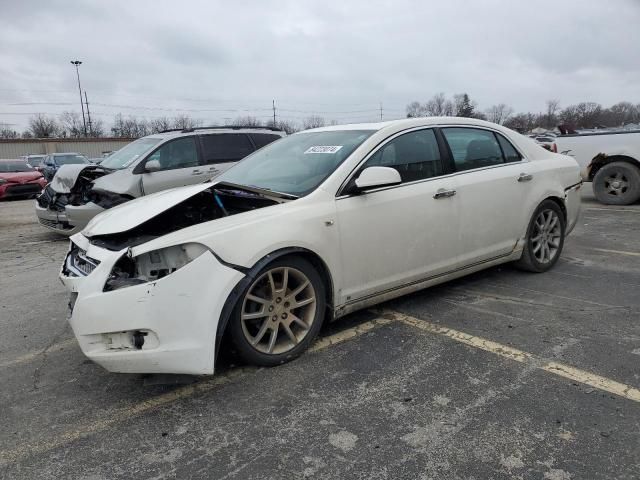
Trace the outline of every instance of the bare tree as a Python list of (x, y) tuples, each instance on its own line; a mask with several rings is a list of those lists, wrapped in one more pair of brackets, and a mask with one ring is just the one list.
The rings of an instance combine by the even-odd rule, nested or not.
[(426, 112), (424, 106), (417, 101), (413, 101), (406, 106), (406, 114), (407, 118), (413, 118), (425, 116)]
[(112, 134), (114, 137), (137, 138), (148, 135), (149, 133), (149, 126), (147, 121), (143, 119), (138, 119), (134, 116), (130, 116), (126, 118), (121, 114), (117, 114), (114, 118), (114, 123), (111, 129)]
[(559, 111), (560, 102), (556, 99), (551, 99), (546, 101), (546, 111), (545, 126), (551, 129), (555, 127), (558, 119), (557, 114)]
[(501, 125), (503, 125), (513, 114), (513, 109), (505, 104), (499, 104), (493, 106), (486, 110), (486, 116), (488, 121)]
[(537, 116), (531, 113), (519, 113), (508, 118), (503, 124), (505, 126), (521, 133), (526, 133), (530, 131), (538, 125), (539, 123), (537, 119)]
[(262, 122), (254, 116), (245, 116), (243, 117), (236, 117), (232, 122), (232, 126), (251, 127), (257, 127), (262, 126)]
[(431, 98), (423, 107), (425, 111), (427, 116), (452, 116), (454, 111), (454, 107), (453, 102), (449, 100), (445, 97), (444, 93), (438, 93)]
[(19, 138), (19, 134), (16, 130), (12, 129), (10, 124), (2, 123), (0, 123), (0, 138), (3, 139), (15, 139)]
[(274, 125), (273, 120), (270, 120), (264, 124), (267, 127), (274, 127), (279, 129), (287, 133), (287, 134), (291, 134), (296, 132), (300, 130), (297, 124), (291, 121), (287, 120), (277, 120)]
[(55, 137), (59, 135), (61, 131), (61, 129), (56, 120), (43, 114), (37, 114), (29, 118), (29, 132), (36, 138), (42, 138)]
[(324, 118), (320, 116), (316, 115), (312, 115), (302, 120), (303, 128), (304, 130), (309, 129), (323, 127), (326, 123)]
[(89, 131), (89, 136), (93, 138), (97, 138), (104, 137), (105, 133), (104, 122), (100, 119), (96, 119), (92, 120), (91, 125)]
[(200, 121), (192, 118), (187, 115), (182, 114), (177, 116), (173, 118), (173, 128), (185, 129), (189, 129), (198, 127), (201, 123)]
[(81, 117), (79, 113), (70, 111), (65, 111), (59, 116), (59, 120), (62, 132), (66, 136), (75, 138), (84, 137), (84, 125)]
[(149, 122), (149, 129), (150, 133), (159, 133), (173, 128), (173, 122), (167, 117), (158, 117), (160, 118), (151, 119)]

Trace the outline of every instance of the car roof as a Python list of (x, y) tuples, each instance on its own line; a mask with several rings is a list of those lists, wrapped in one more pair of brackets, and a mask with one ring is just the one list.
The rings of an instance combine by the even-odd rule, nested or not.
[(359, 123), (329, 126), (321, 127), (302, 131), (297, 133), (329, 131), (352, 130), (367, 130), (378, 131), (386, 129), (398, 129), (445, 124), (450, 125), (464, 125), (487, 127), (501, 129), (505, 128), (493, 123), (478, 119), (462, 117), (418, 117), (414, 118), (410, 118), (379, 122), (367, 123)]
[(56, 152), (58, 153), (53, 153), (49, 155), (55, 156), (70, 155), (78, 155), (85, 156), (81, 154), (76, 152)]
[(273, 129), (269, 127), (246, 127), (224, 126), (217, 127), (200, 127), (180, 130), (180, 129), (169, 130), (143, 137), (144, 138), (158, 138), (163, 139), (196, 134), (217, 134), (240, 133), (267, 134), (281, 136), (287, 135), (283, 130)]

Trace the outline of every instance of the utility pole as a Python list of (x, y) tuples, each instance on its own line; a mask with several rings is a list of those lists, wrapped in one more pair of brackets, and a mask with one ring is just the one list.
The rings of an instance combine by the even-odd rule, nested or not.
[(273, 127), (276, 128), (276, 113), (275, 100), (272, 100), (273, 114)]
[(83, 120), (83, 124), (85, 137), (87, 136), (87, 128), (85, 118), (84, 110), (84, 106), (82, 98), (82, 92), (80, 83), (79, 72), (78, 67), (83, 63), (81, 61), (75, 60), (70, 62), (70, 63), (74, 65), (76, 69), (78, 85), (80, 98), (81, 107)]
[(380, 104), (380, 120), (383, 121), (383, 106), (381, 101)]
[(85, 101), (87, 112), (88, 125), (89, 127), (88, 131), (92, 134), (93, 130), (92, 129), (92, 125), (89, 108), (89, 104), (88, 102), (86, 90), (84, 92), (85, 97)]

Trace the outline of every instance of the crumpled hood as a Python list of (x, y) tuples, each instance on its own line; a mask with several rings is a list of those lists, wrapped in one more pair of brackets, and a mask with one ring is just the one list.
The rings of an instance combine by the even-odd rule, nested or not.
[(161, 191), (150, 195), (141, 197), (102, 212), (91, 220), (83, 231), (84, 235), (88, 237), (125, 232), (150, 219), (196, 194), (211, 187), (213, 183), (208, 182), (199, 184)]
[(55, 192), (65, 194), (70, 193), (81, 173), (86, 170), (103, 170), (106, 176), (109, 172), (109, 171), (98, 165), (82, 164), (70, 164), (66, 165), (61, 165), (57, 171), (51, 183), (51, 187)]

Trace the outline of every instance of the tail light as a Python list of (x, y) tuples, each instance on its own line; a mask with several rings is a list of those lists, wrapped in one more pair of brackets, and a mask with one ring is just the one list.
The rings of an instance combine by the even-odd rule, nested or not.
[(554, 143), (556, 142), (552, 143), (551, 147), (551, 151), (554, 153), (558, 153), (558, 151), (556, 143)]

